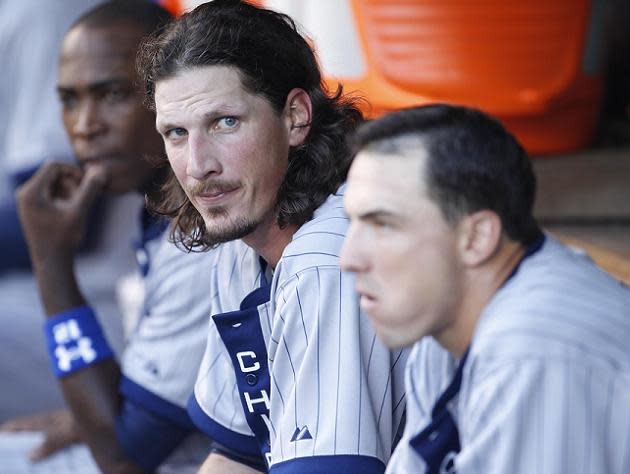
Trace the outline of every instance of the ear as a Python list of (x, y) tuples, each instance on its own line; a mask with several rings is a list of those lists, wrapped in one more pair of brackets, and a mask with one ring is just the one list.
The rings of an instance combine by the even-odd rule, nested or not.
[(310, 130), (312, 115), (312, 105), (310, 97), (307, 92), (302, 89), (296, 88), (290, 91), (287, 97), (283, 114), (289, 135), (289, 144), (294, 147), (302, 145)]
[(492, 257), (498, 249), (501, 241), (502, 233), (502, 226), (500, 218), (495, 212), (488, 210), (481, 210), (462, 218), (458, 226), (458, 250), (462, 261), (466, 266), (475, 267), (484, 263)]

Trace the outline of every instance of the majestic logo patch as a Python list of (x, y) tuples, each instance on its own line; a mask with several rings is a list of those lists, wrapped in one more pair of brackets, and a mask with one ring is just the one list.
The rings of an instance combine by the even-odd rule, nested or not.
[(301, 428), (297, 427), (290, 441), (290, 442), (294, 442), (298, 441), (303, 440), (313, 439), (311, 434), (307, 426), (305, 424), (305, 426)]

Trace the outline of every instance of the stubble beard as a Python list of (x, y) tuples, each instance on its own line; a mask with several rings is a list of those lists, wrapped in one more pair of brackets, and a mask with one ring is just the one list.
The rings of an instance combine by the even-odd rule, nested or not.
[[(204, 218), (205, 226), (204, 242), (209, 246), (214, 247), (220, 244), (240, 239), (254, 232), (260, 223), (259, 220), (243, 217), (239, 217), (235, 219), (231, 219), (227, 210), (223, 207), (206, 209)], [(222, 223), (216, 222), (220, 218), (224, 218)]]

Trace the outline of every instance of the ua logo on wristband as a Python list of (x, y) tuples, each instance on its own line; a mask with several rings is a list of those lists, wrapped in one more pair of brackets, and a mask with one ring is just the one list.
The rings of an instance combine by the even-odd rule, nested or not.
[(70, 319), (54, 326), (53, 331), (54, 338), (57, 345), (54, 352), (57, 359), (57, 365), (59, 369), (64, 372), (68, 372), (72, 367), (72, 361), (80, 359), (87, 365), (96, 359), (97, 354), (93, 347), (92, 341), (90, 338), (83, 336), (80, 328), (76, 319)]

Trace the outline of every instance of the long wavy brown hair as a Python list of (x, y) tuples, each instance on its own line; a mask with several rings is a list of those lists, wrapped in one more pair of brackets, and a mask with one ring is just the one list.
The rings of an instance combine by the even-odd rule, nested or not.
[[(277, 219), (280, 226), (301, 225), (312, 218), (313, 213), (345, 180), (350, 163), (351, 155), (347, 138), (364, 119), (356, 103), (361, 99), (343, 95), (341, 86), (331, 95), (324, 87), (315, 55), (291, 18), (283, 14), (259, 8), (237, 0), (215, 0), (198, 7), (171, 24), (163, 32), (148, 39), (141, 48), (138, 59), (138, 68), (144, 82), (147, 105), (154, 107), (154, 95), (156, 82), (175, 76), (181, 70), (211, 65), (231, 66), (240, 72), (243, 87), (249, 92), (264, 97), (280, 115), (290, 90), (301, 87), (311, 97), (313, 112), (309, 133), (303, 145), (289, 149), (289, 163), (284, 180), (277, 194)], [(175, 219), (170, 238), (189, 250), (210, 248), (203, 219), (187, 198), (172, 171), (158, 198), (149, 201), (152, 211)]]

